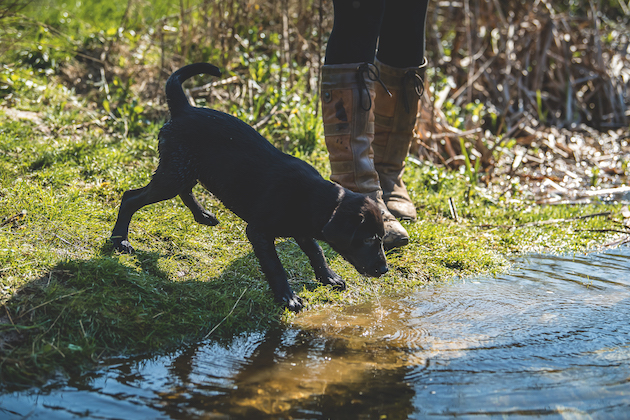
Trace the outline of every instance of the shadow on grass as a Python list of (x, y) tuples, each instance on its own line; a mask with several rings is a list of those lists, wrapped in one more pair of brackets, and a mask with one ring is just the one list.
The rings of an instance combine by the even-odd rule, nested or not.
[[(114, 253), (110, 244), (105, 244), (99, 255), (91, 259), (71, 259), (60, 262), (43, 276), (30, 281), (19, 289), (6, 303), (0, 322), (1, 383), (5, 385), (42, 382), (56, 369), (69, 372), (91, 366), (106, 354), (136, 354), (164, 351), (205, 337), (211, 331), (214, 338), (229, 337), (242, 332), (267, 329), (280, 324), (284, 308), (275, 303), (253, 251), (233, 260), (216, 277), (179, 279), (160, 268), (160, 259), (171, 256), (154, 252), (138, 251), (130, 256)], [(289, 277), (303, 279), (292, 283), (294, 290), (313, 290), (319, 287), (306, 257), (292, 241), (286, 240), (277, 244), (278, 253), (285, 264)]]

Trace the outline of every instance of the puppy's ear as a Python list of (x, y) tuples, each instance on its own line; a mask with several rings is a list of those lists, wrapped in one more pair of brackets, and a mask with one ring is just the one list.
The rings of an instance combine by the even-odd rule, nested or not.
[(325, 240), (334, 247), (343, 250), (349, 249), (355, 234), (360, 224), (363, 223), (365, 218), (363, 214), (349, 214), (336, 212), (333, 216), (323, 228), (322, 233)]

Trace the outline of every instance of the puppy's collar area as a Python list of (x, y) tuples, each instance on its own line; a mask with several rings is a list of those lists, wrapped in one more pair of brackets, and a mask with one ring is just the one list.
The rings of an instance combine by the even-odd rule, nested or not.
[[(330, 216), (324, 225), (325, 226), (334, 218), (346, 194), (344, 189), (341, 187), (339, 187), (337, 195), (336, 204), (336, 206), (330, 215)], [(321, 232), (323, 236), (323, 226)]]

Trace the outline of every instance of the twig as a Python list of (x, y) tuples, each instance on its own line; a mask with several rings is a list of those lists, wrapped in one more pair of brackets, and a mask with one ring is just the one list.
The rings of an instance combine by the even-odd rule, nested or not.
[(434, 150), (428, 145), (419, 139), (417, 139), (418, 146), (419, 145), (423, 147), (427, 150), (436, 155), (442, 162), (446, 167), (447, 163), (443, 156), (438, 152)]
[(236, 307), (239, 302), (246, 291), (248, 287), (246, 287), (241, 294), (228, 314), (214, 327), (211, 330), (203, 339), (207, 339), (224, 321), (232, 314)]
[(233, 76), (228, 78), (219, 80), (205, 84), (201, 86), (190, 88), (189, 91), (191, 94), (201, 92), (205, 92), (209, 90), (214, 87), (217, 87), (226, 85), (239, 82), (241, 78), (237, 76)]
[(65, 358), (65, 354), (62, 352), (61, 351), (57, 346), (55, 346), (53, 341), (52, 340), (49, 344), (58, 352), (62, 355), (61, 356)]
[(131, 8), (132, 0), (128, 0), (127, 3), (126, 8), (121, 19), (121, 21), (119, 25), (119, 28), (125, 28), (128, 19), (130, 8)]
[(495, 6), (495, 10), (497, 13), (500, 19), (503, 26), (503, 27), (507, 26), (508, 22), (503, 12), (501, 4), (498, 0), (493, 0), (494, 6)]
[(590, 196), (605, 195), (610, 194), (621, 193), (630, 191), (630, 186), (620, 186), (622, 187), (611, 188), (599, 190), (591, 191), (586, 191), (580, 192), (581, 195)]
[(626, 236), (611, 242), (603, 245), (603, 247), (610, 247), (619, 246), (630, 242), (630, 235), (626, 235)]
[(81, 327), (81, 329), (85, 338), (87, 338), (87, 335), (85, 330), (81, 319), (79, 319), (79, 323)]
[(628, 231), (623, 231), (615, 229), (575, 229), (576, 232), (599, 232), (604, 233), (608, 232), (617, 233), (628, 234)]
[(21, 318), (27, 314), (32, 311), (48, 304), (54, 301), (58, 300), (78, 294), (84, 292), (90, 288), (88, 288), (75, 292), (50, 300), (30, 309), (25, 312), (19, 316), (18, 316), (17, 320)]
[(451, 196), (448, 200), (450, 212), (453, 219), (454, 219), (456, 223), (459, 223), (459, 219), (456, 206)]
[(466, 85), (468, 94), (467, 99), (467, 103), (472, 102), (474, 86), (473, 88), (473, 81), (475, 59), (473, 55), (473, 46), (472, 27), (470, 15), (471, 15), (470, 8), (470, 0), (464, 0), (465, 25), (466, 29), (467, 41), (467, 46), (469, 55), (468, 72), (468, 81)]
[(563, 219), (553, 219), (534, 222), (529, 222), (520, 224), (512, 225), (492, 225), (486, 224), (476, 226), (479, 228), (502, 228), (511, 229), (521, 227), (528, 227), (546, 225), (558, 223), (562, 223), (596, 217), (604, 216), (608, 216), (612, 214), (609, 210), (608, 212), (604, 212), (586, 215)]
[(481, 127), (477, 127), (477, 128), (465, 131), (460, 131), (448, 133), (443, 133), (431, 134), (431, 139), (450, 138), (466, 137), (483, 131)]
[(10, 223), (13, 223), (21, 221), (27, 215), (27, 211), (25, 210), (21, 210), (21, 211), (12, 216), (9, 217), (1, 223), (0, 222), (0, 227), (4, 226)]
[(18, 328), (15, 325), (10, 314), (7, 306), (5, 304), (4, 306), (5, 310), (7, 314), (9, 320), (14, 328), (16, 332), (19, 332)]
[(62, 237), (56, 234), (53, 234), (53, 236), (54, 236), (66, 244), (69, 245), (73, 246), (74, 245)]
[[(467, 84), (461, 86), (451, 97), (453, 101), (461, 95), (465, 91), (472, 86), (475, 81), (480, 77), (495, 60), (496, 56), (494, 56), (484, 63), (482, 66), (475, 74), (468, 78)], [(472, 56), (471, 59), (472, 61)]]
[(64, 307), (52, 324), (45, 332), (41, 334), (42, 337), (46, 335), (54, 326), (60, 317), (65, 311), (67, 308), (68, 307)]
[(271, 110), (269, 114), (268, 114), (252, 125), (253, 128), (257, 130), (267, 122), (272, 117), (277, 114), (278, 104), (276, 104)]

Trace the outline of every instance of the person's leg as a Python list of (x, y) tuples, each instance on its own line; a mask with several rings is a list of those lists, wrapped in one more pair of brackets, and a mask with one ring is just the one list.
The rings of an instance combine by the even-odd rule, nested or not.
[(399, 68), (416, 67), (420, 66), (424, 63), (425, 51), (425, 29), (428, 4), (428, 0), (387, 0), (382, 22), (380, 28), (377, 57), (379, 61), (390, 66)]
[(357, 63), (373, 63), (382, 19), (385, 8), (385, 0), (333, 0), (334, 14), (334, 24), (327, 45), (325, 60), (326, 65)]
[(375, 115), (375, 136), (372, 145), (374, 153), (374, 161), (383, 193), (383, 198), (389, 211), (399, 219), (416, 220), (416, 209), (408, 194), (402, 178), (406, 157), (413, 139), (419, 100), (424, 86), (423, 78), (425, 64), (425, 24), (428, 0), (388, 0), (381, 28), (377, 57), (375, 64), (379, 70), (381, 79), (389, 91), (387, 94), (382, 86), (377, 85), (374, 111)]

